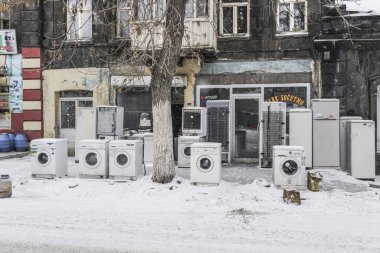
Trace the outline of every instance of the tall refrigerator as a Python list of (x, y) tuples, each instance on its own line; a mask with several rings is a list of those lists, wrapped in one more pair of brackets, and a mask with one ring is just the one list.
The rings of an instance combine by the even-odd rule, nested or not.
[(360, 120), (363, 118), (359, 116), (342, 116), (344, 117), (340, 117), (340, 166), (341, 170), (346, 171), (347, 171), (346, 164), (346, 132), (348, 121), (355, 120)]
[(308, 169), (313, 167), (312, 160), (312, 154), (313, 146), (312, 148), (313, 126), (312, 128), (313, 121), (312, 110), (304, 108), (300, 109), (291, 109), (289, 112), (289, 146), (301, 146), (305, 148), (305, 154), (306, 152), (305, 161), (305, 165)]
[(370, 120), (352, 120), (347, 122), (346, 136), (347, 136), (346, 140), (347, 152), (346, 158), (347, 170), (352, 176), (358, 179), (364, 179), (375, 180), (375, 153), (376, 149), (375, 144), (375, 122)]
[(313, 121), (313, 164), (314, 168), (323, 168), (340, 169), (340, 158), (339, 135), (339, 99), (312, 99)]
[(84, 139), (96, 139), (96, 108), (90, 107), (77, 107), (76, 110), (76, 115), (75, 122), (76, 120), (75, 137), (75, 161), (78, 162), (79, 160), (79, 142)]

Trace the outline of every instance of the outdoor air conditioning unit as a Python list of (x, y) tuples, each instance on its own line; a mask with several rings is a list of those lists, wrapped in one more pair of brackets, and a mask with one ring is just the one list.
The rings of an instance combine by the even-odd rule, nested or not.
[(182, 131), (183, 135), (189, 135), (206, 136), (207, 128), (207, 109), (203, 107), (184, 107), (182, 110)]
[(286, 145), (286, 103), (282, 102), (261, 102), (260, 139), (260, 157), (259, 162), (261, 168), (271, 168), (273, 160), (273, 146), (278, 145)]
[(207, 120), (208, 127), (207, 132), (207, 136), (206, 138), (208, 142), (214, 142), (222, 144), (222, 162), (230, 163), (231, 159), (231, 145), (230, 147), (231, 139), (231, 133), (230, 131), (231, 127), (230, 100), (210, 100), (206, 102), (206, 104), (208, 117)]

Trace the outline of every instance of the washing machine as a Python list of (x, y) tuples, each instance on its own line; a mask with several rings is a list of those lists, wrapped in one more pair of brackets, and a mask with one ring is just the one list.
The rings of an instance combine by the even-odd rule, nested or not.
[(80, 168), (79, 173), (80, 177), (99, 178), (107, 178), (109, 174), (109, 166), (108, 162), (109, 154), (109, 144), (110, 140), (102, 139), (104, 140), (96, 139), (86, 139), (80, 141), (79, 146), (79, 166)]
[(302, 188), (306, 186), (306, 169), (305, 165), (306, 151), (304, 147), (298, 146), (273, 146), (273, 175), (273, 179), (274, 185), (280, 188), (285, 189), (293, 188), (294, 189)]
[(201, 141), (202, 137), (198, 136), (180, 136), (178, 139), (178, 167), (183, 168), (190, 168), (191, 146), (191, 144)]
[(191, 183), (198, 184), (219, 184), (221, 177), (221, 165), (222, 145), (221, 143), (203, 142), (199, 142), (191, 144), (191, 168), (190, 175)]
[(109, 174), (110, 178), (124, 178), (128, 177), (134, 180), (139, 176), (143, 174), (143, 163), (142, 165), (143, 157), (143, 144), (141, 140), (114, 140), (109, 143)]
[(65, 139), (44, 138), (32, 140), (30, 145), (31, 153), (31, 161), (32, 169), (31, 167), (32, 177), (40, 177), (47, 178), (62, 177), (68, 175), (68, 160), (67, 155), (68, 151), (67, 140)]

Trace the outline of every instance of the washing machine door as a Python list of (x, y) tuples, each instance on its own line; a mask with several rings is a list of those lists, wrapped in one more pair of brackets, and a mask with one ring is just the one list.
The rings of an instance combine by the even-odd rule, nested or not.
[(52, 158), (50, 153), (46, 150), (38, 150), (35, 156), (36, 163), (40, 166), (44, 167), (48, 166), (51, 162), (51, 160)]
[(189, 145), (185, 145), (182, 149), (182, 155), (187, 158), (190, 158), (191, 154), (191, 146)]
[(131, 158), (130, 155), (126, 152), (120, 151), (116, 153), (114, 157), (114, 162), (116, 166), (120, 168), (124, 168), (128, 167), (131, 162)]
[(89, 151), (85, 152), (82, 160), (84, 163), (86, 167), (93, 169), (97, 168), (100, 164), (102, 160), (102, 158), (99, 152), (95, 150), (87, 150)]
[(297, 159), (293, 159), (287, 158), (283, 160), (280, 165), (280, 170), (284, 177), (293, 177), (297, 176), (300, 172), (301, 167), (299, 162)]
[(214, 163), (211, 157), (206, 155), (202, 156), (200, 156), (197, 160), (196, 164), (199, 171), (200, 170), (202, 172), (207, 173), (212, 171), (214, 167)]

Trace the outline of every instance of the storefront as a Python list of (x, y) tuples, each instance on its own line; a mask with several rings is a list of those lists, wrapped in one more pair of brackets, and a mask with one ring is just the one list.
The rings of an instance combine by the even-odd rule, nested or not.
[(244, 84), (222, 85), (196, 85), (196, 105), (205, 107), (208, 100), (226, 100), (230, 101), (230, 124), (232, 148), (231, 153), (232, 161), (256, 161), (259, 157), (259, 138), (260, 116), (260, 103), (264, 101), (277, 102), (286, 102), (288, 110), (294, 108), (306, 108), (310, 107), (310, 103), (311, 83), (283, 83), (281, 84)]

